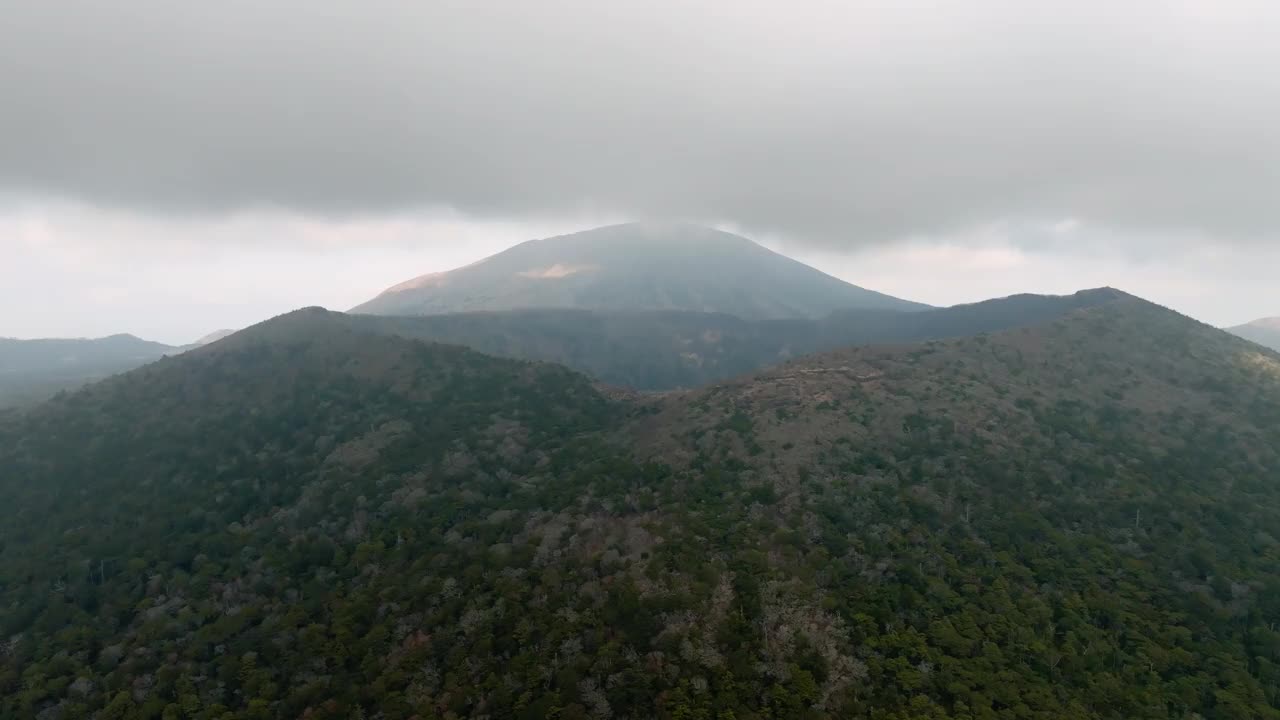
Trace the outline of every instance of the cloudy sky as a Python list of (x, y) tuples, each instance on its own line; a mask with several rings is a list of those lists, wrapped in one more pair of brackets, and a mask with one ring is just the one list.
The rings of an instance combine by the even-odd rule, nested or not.
[(5, 7), (0, 43), (0, 336), (80, 336), (125, 331), (174, 343), (312, 303), (342, 310), (409, 276), (454, 267), (526, 239), (627, 219), (683, 219), (733, 228), (856, 284), (938, 305), (1025, 291), (1062, 292), (1109, 283), (1219, 325), (1280, 312), (1280, 13), (1274, 0), (949, 1), (569, 0), (299, 1), (191, 3), (16, 0)]

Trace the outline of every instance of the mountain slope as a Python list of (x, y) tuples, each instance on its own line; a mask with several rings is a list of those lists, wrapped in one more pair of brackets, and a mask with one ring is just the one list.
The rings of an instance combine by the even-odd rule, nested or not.
[(197, 347), (213, 343), (218, 341), (233, 334), (238, 331), (231, 329), (220, 329), (203, 336), (192, 343), (189, 347)]
[[(483, 352), (512, 358), (556, 362), (586, 373), (606, 383), (645, 391), (695, 387), (758, 370), (797, 356), (847, 345), (928, 339), (994, 331), (1049, 319), (1076, 308), (1107, 301), (1113, 292), (1102, 288), (1063, 297), (1025, 295), (948, 308), (907, 313), (887, 310), (846, 310), (817, 319), (797, 318), (752, 321), (725, 314), (678, 311), (602, 311), (543, 309), (405, 317), (356, 316), (348, 320), (352, 327), (416, 339), (464, 345)], [(153, 361), (166, 354), (180, 354), (230, 336), (235, 331), (221, 330), (187, 346), (173, 347), (122, 335), (98, 340), (0, 341), (0, 407), (30, 404)]]
[(1280, 356), (1123, 294), (1041, 325), (963, 339), (839, 350), (715, 387), (626, 401), (605, 399), (576, 372), (366, 331), (352, 318), (316, 310), (294, 313), (0, 422), (0, 717), (300, 717), (1175, 718), (1277, 718), (1280, 644)]
[(600, 310), (680, 310), (725, 313), (747, 318), (817, 317), (845, 308), (921, 309), (925, 306), (856, 287), (771, 251), (743, 237), (696, 225), (634, 223), (600, 228), (564, 236), (529, 241), (465, 267), (410, 280), (353, 309), (357, 313), (388, 315), (416, 315), (535, 308), (570, 308)]
[(852, 345), (923, 340), (990, 332), (1048, 321), (1080, 308), (1108, 302), (1120, 295), (1112, 289), (1097, 289), (1060, 297), (1023, 295), (948, 308), (906, 313), (887, 310), (847, 310), (818, 319), (801, 318), (751, 321), (723, 314), (672, 311), (624, 312), (549, 309), (411, 317), (361, 318), (358, 322), (373, 330), (415, 338), (465, 345), (489, 354), (561, 363), (611, 384), (645, 391), (697, 387), (769, 367), (801, 355)]
[(61, 390), (72, 389), (113, 374), (131, 369), (176, 351), (174, 347), (140, 339), (131, 335), (121, 334), (97, 339), (44, 339), (24, 340), (0, 338), (0, 407), (30, 403), (46, 398)]
[[(1038, 328), (914, 346), (856, 348), (802, 360), (735, 383), (659, 398), (626, 432), (643, 455), (680, 467), (663, 492), (692, 499), (659, 535), (681, 533), (675, 567), (719, 554), (728, 565), (764, 570), (758, 589), (766, 620), (758, 632), (784, 646), (802, 632), (822, 649), (823, 692), (858, 685), (864, 708), (898, 707), (912, 698), (910, 717), (1277, 717), (1280, 598), (1280, 544), (1271, 531), (1280, 520), (1280, 358), (1135, 298), (1124, 298)], [(759, 534), (766, 526), (787, 538), (782, 549)], [(712, 525), (701, 545), (683, 528)], [(775, 572), (790, 562), (804, 578)]]
[(1229, 332), (1275, 350), (1280, 350), (1280, 317), (1261, 319), (1244, 325), (1228, 328)]
[[(113, 490), (101, 468), (109, 465), (120, 482), (156, 475), (182, 485), (193, 482), (200, 493), (228, 491), (248, 477), (276, 481), (292, 476), (286, 450), (306, 437), (302, 450), (313, 452), (325, 447), (358, 454), (360, 448), (341, 445), (368, 435), (375, 446), (413, 430), (414, 453), (424, 453), (424, 437), (437, 435), (443, 447), (473, 425), (488, 426), (504, 411), (513, 423), (526, 420), (528, 398), (538, 397), (539, 425), (566, 422), (555, 410), (561, 403), (537, 396), (551, 383), (575, 412), (600, 410), (605, 404), (582, 377), (560, 367), (496, 359), (454, 346), (432, 345), (355, 330), (339, 315), (311, 307), (253, 327), (220, 342), (156, 362), (36, 407), (12, 420), (29, 435), (18, 457), (54, 460), (63, 483), (89, 482), (92, 491), (109, 495)], [(55, 482), (16, 487), (26, 498), (16, 504), (27, 512), (44, 500), (55, 504), (64, 488)], [(447, 405), (448, 414), (425, 416), (404, 403)], [(5, 476), (11, 478), (44, 469), (19, 465)], [(256, 447), (245, 449), (240, 438), (255, 437)], [(167, 519), (152, 516), (149, 521), (163, 524)], [(587, 398), (573, 406), (578, 392)], [(416, 425), (400, 429), (406, 420)], [(230, 457), (217, 454), (231, 448)]]

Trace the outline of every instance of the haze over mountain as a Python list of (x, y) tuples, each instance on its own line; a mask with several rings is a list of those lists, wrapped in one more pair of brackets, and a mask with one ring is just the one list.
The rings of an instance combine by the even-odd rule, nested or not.
[(169, 345), (143, 340), (127, 333), (96, 339), (44, 339), (22, 340), (0, 337), (0, 407), (27, 403), (41, 400), (62, 389), (73, 388), (150, 362), (175, 349)]
[[(906, 312), (890, 310), (846, 310), (815, 319), (745, 320), (728, 314), (679, 311), (537, 309), (405, 317), (349, 316), (343, 320), (362, 330), (461, 345), (500, 356), (561, 363), (608, 384), (640, 390), (665, 390), (696, 387), (754, 371), (809, 353), (851, 345), (943, 338), (1006, 329), (1054, 318), (1070, 310), (1112, 300), (1116, 291), (1099, 289), (1061, 297), (1025, 295), (948, 308)], [(109, 353), (109, 340), (10, 341), (0, 345), (0, 407), (28, 404), (129, 369), (227, 337), (235, 332), (221, 329), (190, 345), (176, 347), (134, 339), (133, 351)], [(37, 351), (41, 348), (64, 348), (62, 354)], [(34, 358), (20, 368), (21, 357)], [(77, 355), (71, 356), (65, 348), (76, 348)]]
[(94, 339), (25, 339), (0, 338), (0, 408), (39, 402), (63, 390), (72, 390), (115, 374), (133, 369), (156, 360), (167, 354), (176, 354), (210, 343), (232, 334), (234, 330), (219, 330), (188, 345), (176, 346), (141, 339), (129, 334), (120, 334)]
[(395, 286), (351, 312), (387, 315), (418, 315), (535, 308), (569, 308), (599, 310), (679, 310), (726, 313), (747, 319), (820, 317), (836, 310), (865, 308), (919, 310), (926, 306), (857, 287), (767, 249), (743, 237), (710, 228), (681, 223), (630, 223), (526, 242), (457, 270), (421, 276)]
[[(954, 307), (905, 313), (891, 310), (848, 310), (815, 319), (797, 318), (752, 321), (725, 314), (678, 311), (604, 311), (541, 309), (403, 317), (347, 316), (343, 321), (360, 330), (465, 346), (498, 356), (560, 363), (608, 384), (642, 391), (692, 388), (756, 371), (810, 353), (848, 346), (925, 340), (992, 332), (1047, 321), (1073, 310), (1111, 301), (1121, 294), (1111, 289), (1096, 289), (1065, 296), (1022, 295)], [(220, 330), (190, 345), (175, 347), (124, 336), (95, 340), (4, 341), (0, 346), (0, 407), (29, 404), (120, 372), (227, 337), (236, 331)]]
[(196, 347), (212, 343), (234, 334), (237, 331), (233, 329), (220, 329), (203, 336), (192, 343), (189, 347)]
[(1280, 475), (1280, 355), (1119, 292), (1029, 327), (957, 339), (833, 351), (705, 389), (634, 398), (602, 393), (585, 377), (556, 365), (502, 359), (367, 329), (365, 319), (312, 309), (298, 311), (0, 420), (0, 717), (455, 717), (1020, 718), (1275, 718), (1280, 704)]
[(916, 341), (997, 331), (1044, 322), (1074, 310), (1107, 302), (1124, 294), (1111, 289), (1095, 289), (1060, 297), (1023, 295), (952, 307), (905, 313), (892, 310), (845, 310), (818, 319), (796, 318), (751, 321), (725, 314), (675, 311), (600, 311), (547, 309), (465, 313), (417, 317), (362, 318), (356, 321), (372, 331), (395, 333), (406, 337), (458, 344), (501, 356), (561, 363), (610, 384), (641, 390), (664, 390), (695, 387), (756, 371), (808, 353), (855, 345)]
[(1280, 350), (1280, 317), (1272, 317), (1257, 320), (1246, 324), (1230, 328), (1230, 332), (1275, 350)]
[[(0, 86), (7, 90), (0, 125), (0, 294), (1, 335), (97, 337), (119, 331), (121, 316), (138, 335), (180, 345), (190, 327), (239, 327), (305, 304), (347, 309), (414, 275), (461, 266), (528, 238), (549, 237), (626, 218), (675, 218), (734, 227), (824, 271), (875, 290), (940, 307), (1022, 292), (1065, 292), (1079, 287), (1120, 286), (1220, 326), (1264, 314), (1280, 263), (1280, 204), (1274, 201), (1280, 152), (1273, 128), (1280, 113), (1280, 3), (1252, 0), (1117, 3), (971, 0), (940, 10), (936, 3), (753, 2), (656, 0), (622, 6), (585, 0), (508, 4), (501, 12), (466, 2), (319, 3), (288, 0), (193, 9), (162, 0), (138, 0), (138, 13), (117, 13), (114, 4), (9, 3), (0, 31)], [(297, 32), (284, 53), (279, 28)]]
[(181, 3), (7, 2), (0, 27), (0, 336), (91, 340), (0, 340), (0, 720), (1280, 720), (1280, 349), (1280, 318), (1219, 330), (1273, 310), (1280, 257), (1280, 3), (1274, 0), (862, 2), (675, 1)]

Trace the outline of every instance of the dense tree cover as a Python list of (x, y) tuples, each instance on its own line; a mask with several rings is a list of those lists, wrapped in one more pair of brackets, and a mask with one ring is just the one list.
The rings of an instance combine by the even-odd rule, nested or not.
[(1280, 718), (1280, 642), (1280, 357), (1142, 302), (1122, 298), (1038, 328), (923, 345), (843, 351), (707, 390), (623, 401), (605, 399), (582, 377), (556, 366), (517, 362), (360, 331), (337, 316), (310, 310), (277, 319), (210, 348), (139, 370), (6, 421), (0, 438), (0, 716), (15, 717), (200, 718), (492, 717), (769, 718)]
[(865, 664), (867, 677), (848, 707), (871, 717), (1276, 717), (1280, 549), (1273, 534), (1280, 521), (1280, 357), (1140, 301), (1123, 299), (1041, 328), (898, 349), (860, 348), (792, 364), (763, 376), (666, 401), (636, 435), (678, 467), (687, 486), (702, 484), (707, 468), (736, 466), (739, 482), (772, 498), (726, 547), (740, 553), (749, 537), (769, 558), (773, 583), (807, 582), (800, 596), (842, 623), (834, 656)]
[[(936, 310), (909, 312), (880, 309), (844, 310), (822, 318), (797, 318), (752, 321), (721, 313), (666, 310), (644, 311), (598, 311), (563, 309), (533, 309), (407, 317), (344, 316), (332, 318), (355, 329), (436, 342), (459, 344), (497, 356), (559, 363), (613, 385), (642, 390), (663, 390), (698, 387), (772, 366), (799, 355), (856, 344), (913, 341), (996, 331), (1037, 323), (1116, 297), (1115, 290), (1093, 290), (1062, 297), (1025, 295)], [(96, 340), (0, 340), (0, 408), (31, 405), (54, 395), (195, 347), (172, 347), (124, 335)]]

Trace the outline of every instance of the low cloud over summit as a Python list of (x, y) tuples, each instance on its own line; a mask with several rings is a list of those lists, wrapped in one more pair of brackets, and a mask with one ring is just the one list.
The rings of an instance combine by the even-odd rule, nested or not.
[(217, 213), (263, 207), (332, 217), (446, 207), (477, 216), (507, 218), (593, 213), (725, 222), (831, 247), (940, 234), (1002, 220), (1074, 218), (1092, 225), (1246, 240), (1275, 236), (1280, 145), (1272, 126), (1280, 115), (1280, 7), (1263, 2), (1026, 3), (990, 0), (956, 6), (949, 3), (588, 2), (561, 0), (543, 3), (314, 2), (182, 4), (22, 3), (8, 10), (0, 34), (0, 81), (7, 98), (0, 122), (0, 188), (14, 193), (56, 196), (151, 213)]

